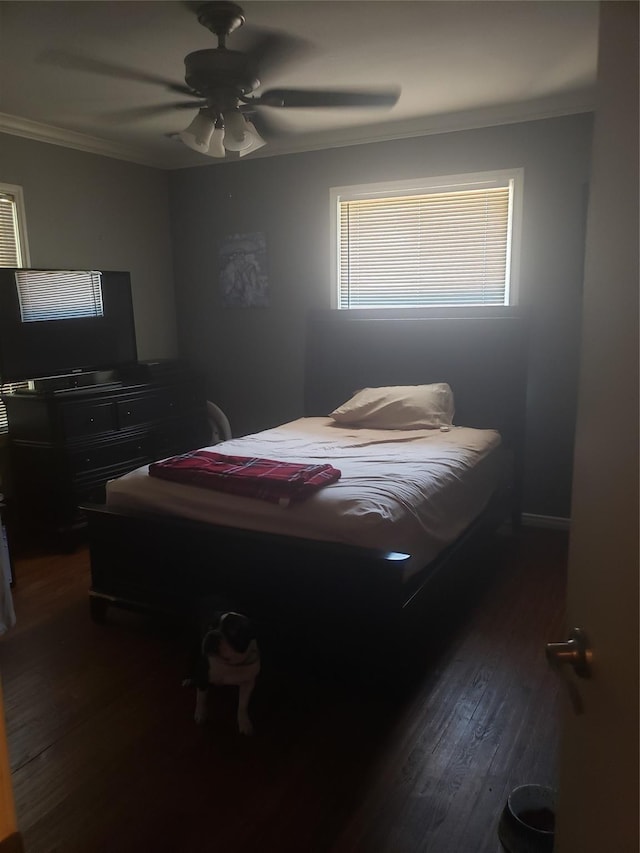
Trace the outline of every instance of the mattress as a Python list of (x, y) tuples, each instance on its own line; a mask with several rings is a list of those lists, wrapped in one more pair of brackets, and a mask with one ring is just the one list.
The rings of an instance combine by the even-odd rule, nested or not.
[(221, 525), (407, 553), (412, 557), (405, 565), (405, 579), (420, 569), (454, 541), (484, 509), (500, 480), (500, 436), (495, 430), (482, 430), (455, 426), (446, 431), (436, 429), (386, 430), (339, 426), (330, 417), (302, 418), (265, 431), (215, 444), (215, 452), (301, 463), (329, 462), (341, 471), (341, 478), (301, 503), (285, 507), (272, 503), (150, 477), (146, 465), (107, 483), (106, 504), (113, 509), (146, 511)]

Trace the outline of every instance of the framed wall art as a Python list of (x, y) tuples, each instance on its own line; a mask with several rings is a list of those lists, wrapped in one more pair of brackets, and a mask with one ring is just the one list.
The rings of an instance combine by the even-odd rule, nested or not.
[(234, 234), (224, 238), (219, 248), (219, 278), (222, 302), (225, 307), (269, 307), (269, 285), (266, 264), (266, 236), (261, 232), (242, 234)]

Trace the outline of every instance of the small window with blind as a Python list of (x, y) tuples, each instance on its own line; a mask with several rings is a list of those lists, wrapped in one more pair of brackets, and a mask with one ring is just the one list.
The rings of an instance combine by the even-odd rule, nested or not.
[(517, 291), (517, 261), (521, 214), (522, 169), (507, 171), (331, 189), (333, 270), (336, 277), (333, 306), (340, 309), (466, 306), (503, 306), (515, 304)]
[(22, 188), (18, 186), (0, 183), (0, 267), (12, 267), (25, 266), (29, 264)]
[[(19, 267), (28, 266), (29, 262), (28, 248), (22, 188), (18, 186), (0, 183), (0, 267)], [(0, 433), (6, 433), (8, 429), (5, 405), (0, 400)], [(21, 383), (11, 383), (0, 386), (0, 392), (7, 393), (27, 386), (26, 382)]]

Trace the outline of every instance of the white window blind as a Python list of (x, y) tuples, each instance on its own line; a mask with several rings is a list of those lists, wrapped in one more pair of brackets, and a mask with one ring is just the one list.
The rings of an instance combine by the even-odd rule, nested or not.
[[(22, 192), (20, 187), (0, 183), (0, 267), (20, 267), (28, 263), (28, 252), (22, 202)], [(18, 383), (8, 383), (0, 386), (0, 392), (7, 393), (27, 387), (27, 381)], [(8, 428), (6, 409), (4, 405), (0, 400), (0, 433), (6, 433)]]
[(103, 316), (101, 273), (97, 271), (69, 271), (24, 270), (16, 272), (16, 281), (22, 321), (26, 322)]
[(337, 221), (337, 303), (339, 308), (406, 308), (422, 306), (489, 305), (509, 305), (513, 219), (513, 179), (505, 178), (485, 186), (437, 187), (389, 195), (362, 192), (342, 195), (338, 199)]
[(19, 226), (18, 219), (18, 211), (16, 198), (12, 193), (0, 191), (0, 267), (23, 266)]

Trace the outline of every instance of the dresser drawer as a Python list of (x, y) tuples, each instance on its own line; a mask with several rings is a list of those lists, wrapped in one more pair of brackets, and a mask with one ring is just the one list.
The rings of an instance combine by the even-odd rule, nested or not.
[(182, 387), (178, 386), (163, 388), (157, 388), (151, 393), (118, 401), (116, 405), (118, 425), (120, 429), (175, 418), (204, 407), (203, 397), (188, 384)]
[(98, 403), (93, 402), (83, 405), (71, 405), (62, 407), (61, 418), (63, 434), (67, 440), (94, 435), (103, 432), (113, 431), (116, 427), (114, 407), (112, 402)]
[(148, 394), (148, 395), (121, 400), (116, 403), (117, 417), (118, 425), (120, 429), (125, 429), (131, 426), (143, 424), (154, 421), (160, 417), (161, 408), (159, 397), (155, 394)]
[(148, 434), (123, 441), (113, 441), (106, 443), (93, 445), (68, 453), (69, 470), (74, 478), (83, 473), (119, 466), (129, 470), (151, 460), (153, 451), (152, 443)]

